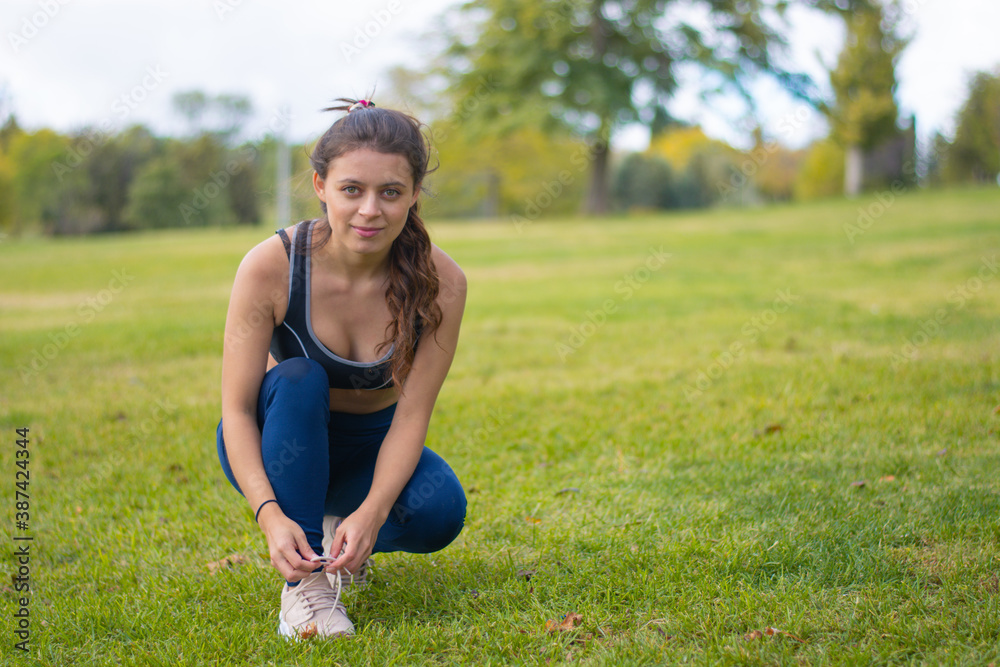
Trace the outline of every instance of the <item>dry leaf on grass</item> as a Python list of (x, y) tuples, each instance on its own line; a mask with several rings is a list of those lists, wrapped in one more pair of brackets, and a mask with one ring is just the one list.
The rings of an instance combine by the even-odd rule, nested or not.
[(318, 634), (317, 626), (315, 622), (310, 622), (297, 631), (300, 638), (303, 639), (308, 639)]
[(763, 631), (759, 630), (754, 630), (744, 635), (744, 640), (749, 641), (760, 639), (763, 637), (770, 637), (781, 636), (786, 637), (800, 643), (805, 643), (804, 640), (790, 633), (771, 627), (767, 627)]
[(778, 432), (783, 431), (783, 425), (780, 423), (770, 423), (761, 430), (755, 430), (753, 434), (756, 439), (765, 435), (769, 435)]
[(554, 619), (550, 619), (546, 621), (546, 630), (550, 632), (571, 631), (582, 622), (583, 616), (580, 614), (571, 612), (564, 616), (561, 622)]
[(246, 557), (240, 554), (232, 554), (217, 561), (207, 563), (210, 574), (216, 574), (217, 572), (235, 565), (247, 562)]
[(896, 478), (892, 475), (887, 475), (880, 478), (878, 482), (894, 482)]
[(866, 480), (861, 480), (850, 483), (853, 488), (854, 487), (858, 488), (862, 488), (866, 486), (867, 482)]
[(525, 516), (525, 521), (529, 523), (535, 523), (533, 524), (541, 523), (541, 519), (531, 516)]

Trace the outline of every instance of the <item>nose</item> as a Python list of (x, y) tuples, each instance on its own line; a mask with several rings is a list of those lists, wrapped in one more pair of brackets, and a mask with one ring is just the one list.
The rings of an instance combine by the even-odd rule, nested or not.
[(359, 214), (367, 218), (373, 218), (378, 216), (380, 212), (377, 196), (373, 193), (364, 197), (360, 204), (359, 210)]

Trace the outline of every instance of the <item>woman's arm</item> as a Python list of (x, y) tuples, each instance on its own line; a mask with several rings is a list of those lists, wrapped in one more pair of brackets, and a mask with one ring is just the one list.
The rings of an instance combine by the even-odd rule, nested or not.
[(376, 463), (372, 486), (366, 498), (359, 508), (342, 522), (336, 532), (330, 555), (337, 555), (346, 542), (345, 553), (327, 567), (328, 572), (343, 568), (353, 573), (370, 555), (380, 529), (397, 499), (414, 471), (422, 453), (429, 423), (437, 396), (451, 365), (456, 350), (466, 298), (467, 286), (464, 274), (455, 262), (435, 246), (432, 256), (440, 278), (440, 289), (437, 301), (442, 313), (441, 324), (435, 333), (421, 338), (411, 371), (405, 382), (390, 428), (382, 444)]
[[(222, 410), (223, 432), (227, 456), (235, 478), (253, 512), (265, 501), (276, 497), (264, 469), (261, 452), (261, 434), (257, 424), (257, 401), (267, 364), (269, 346), (275, 322), (275, 304), (287, 290), (287, 268), (283, 268), (284, 248), (276, 238), (261, 243), (247, 254), (237, 271), (226, 320), (222, 368)], [(275, 502), (261, 508), (258, 521), (268, 540), (272, 564), (289, 582), (300, 579), (316, 568), (305, 559), (315, 556), (298, 524), (287, 518)]]

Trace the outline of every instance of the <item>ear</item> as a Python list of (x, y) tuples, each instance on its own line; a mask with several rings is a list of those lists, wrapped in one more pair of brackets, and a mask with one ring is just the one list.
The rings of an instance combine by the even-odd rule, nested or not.
[(326, 203), (325, 194), (325, 183), (323, 179), (319, 176), (317, 172), (314, 172), (313, 177), (313, 182), (314, 190), (317, 196), (322, 202)]

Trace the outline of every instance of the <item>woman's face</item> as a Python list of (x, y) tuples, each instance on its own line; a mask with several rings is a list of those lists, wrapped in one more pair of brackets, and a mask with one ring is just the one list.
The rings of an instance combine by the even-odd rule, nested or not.
[(402, 230), (410, 208), (416, 203), (419, 192), (418, 184), (414, 184), (407, 159), (404, 155), (382, 153), (366, 148), (345, 153), (329, 163), (325, 180), (314, 174), (314, 188), (319, 199), (326, 204), (329, 223), (333, 232), (332, 240), (337, 241), (347, 250), (362, 254), (387, 252)]

